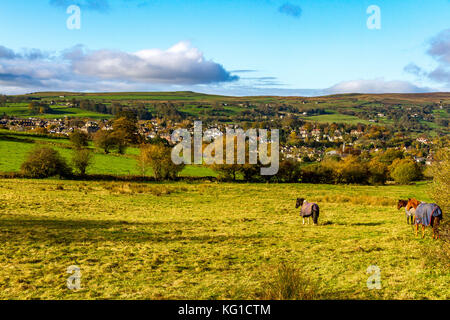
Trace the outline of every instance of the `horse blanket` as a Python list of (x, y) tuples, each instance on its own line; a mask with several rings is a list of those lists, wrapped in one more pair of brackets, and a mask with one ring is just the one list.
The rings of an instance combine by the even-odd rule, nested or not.
[(436, 204), (432, 203), (422, 203), (420, 204), (419, 204), (415, 211), (415, 223), (417, 224), (421, 224), (427, 226), (431, 225), (431, 218), (434, 217), (442, 217), (442, 211), (440, 207)]
[(312, 216), (313, 212), (313, 210), (314, 208), (317, 212), (318, 206), (316, 203), (308, 202), (305, 201), (302, 206), (301, 208), (301, 212), (300, 213), (302, 217), (308, 217)]
[(414, 214), (413, 210), (409, 209), (411, 210), (408, 211), (405, 206), (405, 212), (407, 217), (413, 216)]

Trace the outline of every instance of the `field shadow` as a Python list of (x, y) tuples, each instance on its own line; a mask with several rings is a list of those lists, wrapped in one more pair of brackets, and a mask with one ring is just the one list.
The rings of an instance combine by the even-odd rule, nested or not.
[(337, 222), (328, 220), (322, 223), (319, 223), (319, 225), (324, 226), (334, 225), (345, 226), (377, 226), (385, 224), (382, 222), (374, 222), (360, 223), (362, 222), (355, 223), (351, 223)]
[(144, 242), (181, 242), (185, 241), (196, 242), (216, 243), (237, 240), (260, 239), (266, 237), (260, 234), (250, 235), (230, 235), (216, 234), (212, 231), (207, 234), (195, 234), (195, 227), (205, 228), (201, 221), (196, 222), (184, 221), (156, 222), (136, 222), (101, 220), (67, 220), (45, 219), (31, 219), (14, 216), (10, 218), (4, 217), (0, 218), (0, 241), (5, 243), (30, 241), (57, 244), (66, 244), (76, 242), (100, 242), (115, 241), (141, 243)]
[(29, 144), (35, 143), (35, 141), (29, 138), (23, 137), (17, 137), (17, 136), (0, 133), (0, 141), (21, 142), (19, 143), (31, 143)]
[(382, 222), (368, 222), (366, 223), (355, 223), (349, 224), (352, 226), (377, 226), (385, 224)]

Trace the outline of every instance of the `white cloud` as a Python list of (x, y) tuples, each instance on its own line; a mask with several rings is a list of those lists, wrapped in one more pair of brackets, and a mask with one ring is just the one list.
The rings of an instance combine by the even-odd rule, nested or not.
[(149, 90), (162, 84), (170, 86), (183, 85), (210, 84), (222, 82), (229, 82), (239, 79), (229, 72), (221, 65), (211, 60), (207, 60), (199, 49), (192, 47), (188, 42), (181, 42), (166, 50), (156, 49), (147, 49), (132, 53), (120, 51), (105, 50), (89, 51), (80, 46), (75, 47), (56, 54), (45, 54), (38, 50), (26, 50), (22, 53), (17, 53), (10, 49), (0, 46), (0, 91), (4, 92), (17, 91), (17, 88), (22, 88), (22, 92), (42, 90), (96, 90), (127, 88), (140, 88), (144, 90)]
[(331, 87), (324, 90), (327, 93), (333, 94), (338, 93), (409, 93), (428, 92), (432, 89), (419, 87), (407, 81), (386, 81), (382, 79), (373, 79), (371, 80), (354, 80), (341, 82)]
[(204, 58), (203, 53), (186, 42), (181, 42), (166, 50), (154, 49), (148, 49), (132, 53), (128, 53), (119, 51), (103, 50), (95, 51), (87, 54), (78, 52), (78, 55), (71, 55), (71, 59), (74, 72), (78, 74), (87, 75), (104, 79), (118, 79), (138, 82), (151, 83), (190, 84), (201, 84), (237, 80), (237, 77), (232, 76), (219, 64)]

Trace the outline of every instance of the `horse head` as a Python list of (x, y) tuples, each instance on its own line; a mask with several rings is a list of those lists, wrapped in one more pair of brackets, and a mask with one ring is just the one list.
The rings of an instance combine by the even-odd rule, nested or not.
[(296, 208), (297, 208), (302, 206), (305, 200), (304, 198), (297, 198), (296, 204)]
[(408, 199), (407, 205), (406, 206), (406, 210), (409, 211), (412, 207), (415, 211), (416, 208), (417, 210), (417, 208), (420, 203), (421, 202), (416, 199), (412, 198), (413, 199)]
[(398, 200), (397, 207), (398, 210), (403, 207), (406, 207), (408, 202), (408, 200)]

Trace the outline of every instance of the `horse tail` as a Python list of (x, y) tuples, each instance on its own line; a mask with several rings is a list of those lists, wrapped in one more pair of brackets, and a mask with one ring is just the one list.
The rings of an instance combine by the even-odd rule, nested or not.
[(320, 210), (318, 205), (317, 204), (313, 204), (312, 208), (311, 209), (314, 223), (316, 224), (318, 223), (318, 219)]
[(317, 214), (318, 216), (320, 211), (320, 210), (318, 205), (316, 204), (314, 204), (312, 210), (316, 212)]

